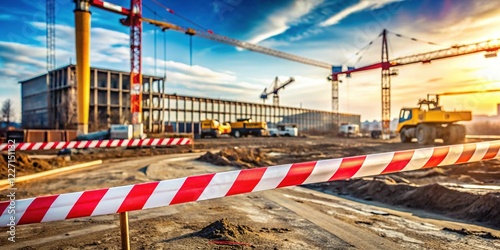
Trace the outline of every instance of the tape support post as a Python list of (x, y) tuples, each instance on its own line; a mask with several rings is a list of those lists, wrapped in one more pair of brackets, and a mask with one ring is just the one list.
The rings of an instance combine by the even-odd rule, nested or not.
[[(106, 140), (95, 140), (73, 141), (65, 142), (67, 141), (51, 142), (33, 142), (19, 143), (15, 144), (15, 150), (18, 151), (45, 150), (77, 149), (96, 148), (130, 147), (148, 147), (155, 146), (178, 145), (191, 145), (192, 141), (191, 138), (148, 138), (146, 139), (134, 139), (128, 140), (124, 139)], [(10, 144), (4, 143), (0, 145), (0, 151), (7, 151)]]
[(25, 199), (15, 201), (15, 214), (9, 214), (10, 200), (0, 202), (0, 227), (5, 227), (11, 220), (11, 215), (15, 217), (16, 225), (62, 220), (81, 217), (103, 215), (152, 208), (208, 199), (291, 186), (392, 173), (493, 159), (500, 157), (500, 141), (485, 142), (428, 148), (349, 157), (250, 169), (207, 174), (162, 181), (153, 182), (95, 190), (70, 193)]

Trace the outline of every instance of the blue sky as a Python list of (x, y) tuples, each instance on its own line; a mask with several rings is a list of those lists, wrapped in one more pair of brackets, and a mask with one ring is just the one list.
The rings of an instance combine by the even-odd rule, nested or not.
[[(350, 0), (268, 1), (234, 0), (186, 1), (156, 0), (182, 16), (218, 34), (336, 65), (354, 65), (358, 67), (379, 61), (381, 41), (377, 37), (383, 29), (421, 40), (436, 42), (438, 46), (396, 37), (389, 36), (391, 58), (445, 48), (455, 44), (471, 43), (500, 37), (500, 2), (487, 0)], [(157, 58), (154, 52), (154, 27), (145, 24), (143, 38), (143, 73), (163, 75), (165, 64), (167, 69), (167, 91), (171, 93), (260, 102), (259, 95), (278, 75), (283, 82), (290, 76), (297, 80), (280, 93), (280, 105), (325, 110), (331, 109), (331, 86), (326, 80), (327, 70), (243, 50), (197, 37), (193, 37), (193, 66), (189, 65), (189, 36), (173, 31), (157, 32)], [(16, 105), (16, 117), (20, 118), (20, 90), (18, 81), (45, 72), (45, 0), (20, 0), (16, 1), (1, 1), (0, 5), (4, 11), (0, 16), (2, 27), (0, 34), (0, 102), (10, 97)], [(500, 62), (498, 58), (486, 59), (481, 54), (433, 62), (429, 65), (413, 65), (399, 68), (399, 76), (392, 78), (392, 116), (396, 117), (401, 106), (412, 106), (428, 93), (500, 88)], [(123, 70), (129, 70), (128, 28), (119, 23), (119, 15), (92, 8), (91, 66)], [(340, 87), (340, 111), (361, 114), (363, 120), (380, 119), (380, 70), (354, 74), (351, 79), (344, 79)], [(74, 4), (72, 0), (56, 0), (56, 43), (57, 67), (75, 61), (74, 48)], [(475, 95), (443, 97), (443, 105), (451, 109), (470, 109), (476, 114), (495, 114), (500, 94)], [(201, 29), (174, 15), (168, 13), (152, 0), (144, 0), (144, 16), (168, 21), (183, 26)], [(358, 58), (354, 54), (373, 40), (373, 44)], [(129, 0), (109, 0), (117, 5), (128, 6)], [(166, 38), (167, 57), (164, 61), (164, 38)]]

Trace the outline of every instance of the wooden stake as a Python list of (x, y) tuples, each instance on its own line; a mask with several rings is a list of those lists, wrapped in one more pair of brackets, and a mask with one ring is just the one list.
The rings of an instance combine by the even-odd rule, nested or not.
[(119, 214), (120, 218), (121, 238), (122, 246), (122, 250), (130, 250), (130, 244), (128, 216), (128, 212), (123, 212)]

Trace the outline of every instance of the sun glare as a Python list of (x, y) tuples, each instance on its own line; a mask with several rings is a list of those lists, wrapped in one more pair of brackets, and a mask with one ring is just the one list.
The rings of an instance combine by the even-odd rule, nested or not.
[(482, 60), (478, 60), (478, 69), (475, 74), (475, 76), (486, 82), (485, 83), (490, 87), (500, 88), (500, 59), (497, 54), (497, 57), (487, 58), (483, 58)]

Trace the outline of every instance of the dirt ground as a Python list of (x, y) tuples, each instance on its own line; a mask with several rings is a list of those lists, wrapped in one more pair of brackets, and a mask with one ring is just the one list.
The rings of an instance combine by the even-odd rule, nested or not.
[[(48, 159), (35, 159), (29, 158), (27, 154), (21, 153), (16, 153), (15, 161), (11, 161), (15, 166), (16, 172), (16, 176), (21, 176), (49, 170), (66, 166), (66, 160), (62, 157), (55, 157)], [(8, 175), (8, 153), (0, 153), (0, 179), (6, 179)]]
[[(500, 160), (491, 160), (483, 162), (472, 163), (393, 174), (389, 175), (307, 185), (308, 188), (341, 195), (350, 196), (366, 200), (382, 202), (387, 204), (420, 209), (471, 222), (480, 222), (500, 229), (500, 167)], [(226, 148), (215, 154), (209, 152), (198, 159), (218, 165), (236, 166), (242, 168), (264, 166), (273, 164), (284, 164), (292, 162), (301, 162), (372, 153), (377, 152), (377, 147), (369, 147), (357, 146), (354, 139), (354, 147), (347, 147), (335, 144), (311, 144), (303, 146), (287, 145), (287, 148), (266, 147), (258, 148)], [(398, 142), (389, 146), (397, 146)]]
[[(140, 211), (130, 212), (133, 249), (393, 249), (473, 249), (500, 249), (500, 177), (500, 161), (492, 160), (485, 162), (408, 172), (383, 176), (325, 183), (268, 191)], [(90, 160), (107, 155), (102, 165), (83, 171), (50, 177), (42, 180), (18, 184), (18, 199), (43, 195), (71, 192), (182, 177), (197, 174), (247, 168), (401, 150), (420, 147), (416, 144), (401, 144), (394, 140), (388, 141), (364, 139), (327, 138), (319, 136), (296, 138), (226, 138), (197, 140), (195, 146), (197, 153), (172, 154), (186, 149), (140, 149), (89, 153), (79, 157)], [(18, 243), (10, 244), (5, 237), (0, 238), (0, 245), (15, 249), (120, 249), (120, 242), (117, 215), (109, 215), (54, 222), (17, 226)], [(120, 159), (118, 154), (126, 155), (132, 158)], [(215, 165), (196, 160), (196, 158), (211, 162)], [(5, 199), (3, 192), (0, 199)]]

